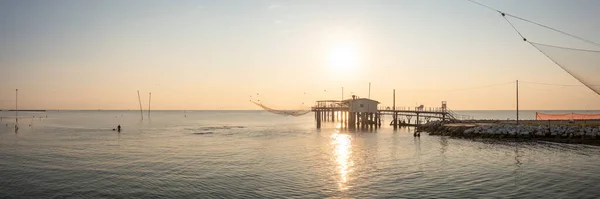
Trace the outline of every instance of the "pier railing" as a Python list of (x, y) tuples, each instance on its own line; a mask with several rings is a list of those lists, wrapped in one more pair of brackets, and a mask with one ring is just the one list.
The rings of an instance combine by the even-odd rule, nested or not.
[(448, 119), (453, 120), (460, 120), (458, 121), (467, 120), (473, 120), (473, 117), (468, 115), (459, 114), (450, 109), (446, 108), (438, 107), (427, 107), (421, 108), (417, 107), (395, 106), (397, 107), (385, 106), (380, 106), (379, 105), (378, 110), (383, 111), (397, 111), (404, 112), (402, 111), (411, 112), (432, 113), (437, 113), (446, 115)]
[(414, 107), (396, 106), (397, 107), (385, 106), (380, 106), (379, 105), (378, 110), (387, 110), (406, 111), (411, 111), (430, 112), (438, 112), (440, 113), (447, 112), (447, 108), (446, 110), (440, 107), (426, 107), (422, 108)]
[(458, 114), (455, 112), (449, 109), (447, 109), (448, 115), (451, 118), (455, 120), (463, 121), (466, 120), (471, 120), (475, 119), (473, 117), (468, 115)]

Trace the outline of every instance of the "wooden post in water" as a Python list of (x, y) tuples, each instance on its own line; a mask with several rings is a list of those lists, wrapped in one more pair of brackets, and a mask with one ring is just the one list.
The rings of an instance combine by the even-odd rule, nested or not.
[(377, 127), (380, 128), (381, 126), (381, 113), (378, 112), (377, 115)]
[(351, 120), (350, 118), (351, 125), (350, 125), (352, 129), (356, 129), (356, 122), (357, 118), (356, 117), (356, 113), (354, 112), (350, 112), (350, 116)]
[(353, 129), (357, 128), (356, 127), (356, 122), (355, 124), (356, 117), (354, 116), (356, 116), (355, 112), (349, 112), (349, 119), (350, 117), (349, 126)]
[(353, 115), (355, 118), (355, 124), (354, 124), (356, 129), (359, 129), (360, 127), (360, 123), (359, 119), (360, 121), (359, 115), (360, 117), (359, 112), (355, 112)]
[(518, 81), (519, 80), (516, 80), (516, 124), (519, 125), (519, 93), (518, 88), (519, 90)]
[(371, 113), (365, 113), (366, 121), (365, 120), (366, 124), (366, 128), (369, 129), (371, 128), (370, 122), (371, 118), (370, 120)]
[(368, 120), (367, 117), (367, 113), (363, 112), (361, 114), (361, 127), (364, 129), (366, 127), (367, 121)]
[(352, 124), (351, 125), (352, 129), (356, 129), (357, 125), (357, 119), (356, 115), (357, 116), (356, 112), (350, 112), (351, 120)]
[(16, 89), (15, 102), (15, 109), (16, 107), (15, 114), (15, 123), (16, 121), (15, 126), (15, 130), (19, 129), (18, 128), (18, 89)]
[(138, 93), (138, 97), (140, 109), (141, 116), (141, 120), (143, 120), (143, 112), (142, 107), (141, 100), (139, 92), (139, 90), (136, 92)]
[(344, 124), (346, 127), (347, 129), (348, 125), (348, 111), (344, 111)]
[(151, 106), (151, 91), (149, 94), (149, 98), (148, 113), (148, 118), (150, 118)]
[(316, 114), (317, 120), (316, 118), (317, 122), (317, 129), (320, 129), (321, 127), (321, 111), (320, 113), (319, 109), (316, 110)]
[(356, 115), (356, 121), (357, 129), (360, 129), (361, 127), (361, 121), (362, 123), (361, 118), (362, 120), (360, 112), (357, 112)]
[(334, 122), (335, 122), (335, 111), (332, 107), (331, 114), (331, 121)]
[(393, 129), (396, 130), (398, 126), (397, 125), (397, 114), (395, 104), (395, 88), (393, 91), (393, 109), (392, 107), (393, 113)]
[(377, 127), (377, 124), (376, 113), (371, 113), (372, 117), (372, 121), (371, 123), (374, 129), (378, 128)]
[(375, 120), (373, 113), (369, 113), (369, 128), (373, 129), (371, 128), (373, 128), (373, 124)]
[(347, 122), (346, 120), (347, 126), (350, 130), (351, 128), (352, 130), (352, 119), (351, 112), (349, 112), (349, 109), (346, 116), (347, 116)]
[(364, 117), (364, 113), (362, 112), (360, 112), (359, 115), (359, 121), (360, 119), (359, 124), (360, 125), (359, 128), (362, 129), (364, 128), (364, 121), (365, 121)]

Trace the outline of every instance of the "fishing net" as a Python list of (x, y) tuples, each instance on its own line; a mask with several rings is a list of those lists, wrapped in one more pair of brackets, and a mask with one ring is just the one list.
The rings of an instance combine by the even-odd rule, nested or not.
[[(584, 38), (578, 36), (559, 29), (548, 26), (534, 21), (510, 14), (504, 12), (473, 0), (467, 0), (473, 3), (491, 10), (498, 12), (523, 40), (529, 43), (536, 48), (547, 57), (576, 79), (596, 93), (600, 95), (600, 43)], [(540, 27), (549, 32), (561, 34), (564, 38), (562, 40), (569, 38), (571, 40), (582, 42), (595, 47), (594, 49), (572, 48), (570, 47), (544, 44), (533, 42), (527, 39), (517, 27), (507, 18), (509, 18), (530, 24), (536, 27)]]
[(532, 45), (554, 62), (564, 70), (596, 93), (600, 95), (600, 51), (581, 49), (576, 49), (530, 42)]
[(577, 113), (557, 114), (548, 114), (536, 112), (536, 120), (593, 120), (600, 119), (600, 114), (583, 114)]
[(296, 117), (304, 115), (310, 113), (311, 111), (308, 107), (307, 109), (295, 110), (280, 110), (274, 109), (264, 105), (264, 104), (252, 101), (251, 102), (253, 103), (267, 111), (271, 113), (272, 113), (285, 116), (294, 116)]

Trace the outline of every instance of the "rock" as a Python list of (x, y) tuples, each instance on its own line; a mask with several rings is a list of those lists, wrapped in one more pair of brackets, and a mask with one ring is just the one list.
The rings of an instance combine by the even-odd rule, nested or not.
[(463, 132), (466, 134), (472, 134), (475, 130), (475, 128), (470, 128), (468, 129), (467, 129)]

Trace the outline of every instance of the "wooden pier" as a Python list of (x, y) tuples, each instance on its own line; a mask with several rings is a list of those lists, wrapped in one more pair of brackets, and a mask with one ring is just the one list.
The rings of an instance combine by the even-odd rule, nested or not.
[[(357, 111), (351, 106), (353, 105), (352, 100), (346, 100), (342, 101), (338, 100), (323, 100), (317, 101), (317, 105), (311, 108), (314, 113), (315, 113), (315, 117), (317, 128), (321, 128), (321, 122), (339, 122), (342, 124), (342, 128), (357, 129), (375, 129), (381, 127), (381, 119), (380, 115), (377, 111), (369, 111), (367, 107), (362, 107), (365, 111)], [(368, 102), (367, 99), (355, 99), (356, 102), (360, 101), (364, 101)], [(375, 104), (374, 109), (375, 110), (377, 109)], [(376, 101), (370, 100), (371, 101), (377, 103)]]
[(436, 107), (426, 108), (422, 106), (416, 107), (386, 107), (378, 106), (379, 102), (371, 99), (363, 98), (358, 98), (354, 95), (352, 99), (342, 100), (323, 100), (317, 101), (315, 106), (311, 109), (315, 114), (315, 119), (317, 128), (321, 128), (322, 122), (340, 122), (342, 128), (355, 129), (376, 129), (381, 127), (382, 123), (382, 116), (391, 116), (392, 120), (389, 125), (396, 129), (400, 126), (419, 126), (433, 119), (447, 121), (451, 120), (454, 121), (458, 120), (457, 115), (446, 107), (446, 103), (444, 100), (441, 107)]

